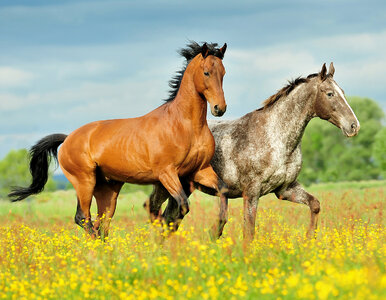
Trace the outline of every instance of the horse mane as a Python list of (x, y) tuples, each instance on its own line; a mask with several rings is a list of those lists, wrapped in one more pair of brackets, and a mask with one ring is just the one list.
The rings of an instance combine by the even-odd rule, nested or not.
[[(176, 75), (169, 81), (169, 85), (170, 89), (168, 98), (163, 101), (169, 102), (175, 99), (177, 94), (185, 71), (188, 65), (193, 58), (202, 52), (202, 47), (205, 43), (204, 42), (200, 45), (194, 41), (189, 41), (189, 44), (187, 44), (186, 48), (180, 48), (177, 52), (186, 59), (186, 61), (182, 69), (176, 72)], [(217, 49), (218, 43), (206, 43), (208, 50), (208, 55), (213, 55), (223, 60), (223, 54), (218, 47)]]
[(319, 75), (319, 73), (313, 73), (315, 74), (311, 74), (306, 77), (300, 77), (300, 76), (295, 79), (291, 80), (288, 81), (288, 84), (281, 89), (275, 94), (271, 96), (263, 102), (263, 108), (265, 108), (271, 105), (276, 102), (280, 99), (285, 96), (288, 96), (291, 92), (293, 90), (299, 85), (303, 83), (309, 82), (309, 80)]

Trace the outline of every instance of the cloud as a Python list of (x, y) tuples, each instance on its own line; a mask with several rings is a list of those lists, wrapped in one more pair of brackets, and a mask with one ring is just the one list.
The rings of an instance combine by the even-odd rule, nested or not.
[(0, 93), (0, 111), (5, 112), (15, 112), (23, 110), (29, 111), (33, 107), (39, 107), (39, 106), (43, 108), (47, 102), (52, 102), (52, 99), (47, 98), (50, 96), (40, 93), (28, 93), (24, 94), (24, 93), (20, 94), (8, 92), (4, 93)]
[(311, 54), (305, 51), (293, 51), (289, 49), (279, 49), (261, 48), (250, 51), (238, 50), (232, 51), (232, 60), (237, 61), (246, 68), (252, 68), (257, 71), (270, 73), (285, 70), (294, 70), (305, 67), (312, 68), (316, 66), (315, 59)]
[(31, 82), (34, 77), (32, 73), (19, 69), (11, 67), (0, 66), (0, 88), (7, 88), (22, 87), (27, 85)]
[(368, 53), (386, 53), (382, 50), (386, 47), (386, 31), (381, 31), (379, 32), (373, 32), (350, 34), (346, 34), (320, 38), (314, 39), (313, 38), (312, 43), (316, 49), (317, 47), (333, 49), (334, 53), (338, 52), (340, 54), (349, 53), (352, 55), (365, 55)]
[(64, 80), (68, 79), (73, 80), (85, 79), (86, 78), (89, 80), (95, 77), (105, 76), (110, 73), (114, 71), (117, 67), (110, 63), (101, 61), (78, 61), (80, 62), (69, 61), (65, 62), (61, 61), (57, 61), (56, 63), (44, 66), (44, 69), (49, 72), (54, 73), (60, 80)]

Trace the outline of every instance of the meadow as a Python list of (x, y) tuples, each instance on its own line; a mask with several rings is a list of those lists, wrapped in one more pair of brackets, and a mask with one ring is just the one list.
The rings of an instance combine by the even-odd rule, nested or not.
[(229, 299), (386, 299), (386, 274), (385, 269), (386, 243), (385, 219), (383, 214), (386, 197), (386, 181), (332, 184), (311, 186), (308, 190), (318, 197), (321, 203), (319, 226), (315, 239), (307, 239), (305, 235), (309, 221), (309, 207), (278, 200), (272, 194), (260, 199), (255, 240), (248, 245), (242, 241), (242, 199), (230, 200), (229, 220), (225, 227), (223, 238), (211, 242), (208, 231), (216, 219), (217, 199), (195, 191), (191, 198), (191, 210), (177, 233), (166, 238), (159, 225), (149, 224), (147, 214), (141, 206), (148, 196), (141, 192), (120, 195), (107, 243), (90, 239), (73, 222), (76, 206), (76, 198), (73, 190), (42, 193), (30, 200), (18, 203), (0, 202), (0, 299), (11, 299)]

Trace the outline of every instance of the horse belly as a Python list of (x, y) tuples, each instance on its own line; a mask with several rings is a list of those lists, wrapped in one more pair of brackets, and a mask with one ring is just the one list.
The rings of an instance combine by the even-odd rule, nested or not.
[(284, 163), (279, 167), (278, 167), (274, 173), (270, 176), (268, 181), (263, 181), (266, 182), (262, 184), (262, 194), (260, 195), (264, 195), (269, 193), (284, 185), (289, 184), (296, 180), (301, 168), (301, 164), (297, 163), (285, 164)]
[(279, 187), (285, 182), (286, 178), (286, 167), (282, 166), (278, 168), (269, 176), (268, 180), (264, 180), (262, 181), (261, 190), (261, 196), (269, 193), (273, 191)]
[(118, 181), (130, 183), (142, 183), (147, 184), (154, 183), (157, 179), (152, 171), (148, 170), (130, 167), (121, 167), (115, 166), (112, 164), (107, 165), (99, 167), (100, 170), (105, 179), (110, 180), (112, 179)]
[(133, 155), (132, 151), (124, 151), (124, 149), (131, 149), (126, 147), (122, 147), (115, 151), (110, 148), (97, 158), (96, 161), (98, 168), (106, 179), (111, 179), (123, 182), (134, 183), (150, 183), (155, 182), (157, 178), (152, 169), (149, 159), (145, 153), (137, 153)]

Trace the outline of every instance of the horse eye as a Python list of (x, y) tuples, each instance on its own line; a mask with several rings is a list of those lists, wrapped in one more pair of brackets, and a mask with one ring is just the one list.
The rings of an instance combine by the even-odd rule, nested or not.
[(327, 93), (328, 98), (329, 97), (332, 97), (334, 94), (331, 92)]
[(209, 76), (209, 72), (204, 72), (205, 77), (206, 76)]

